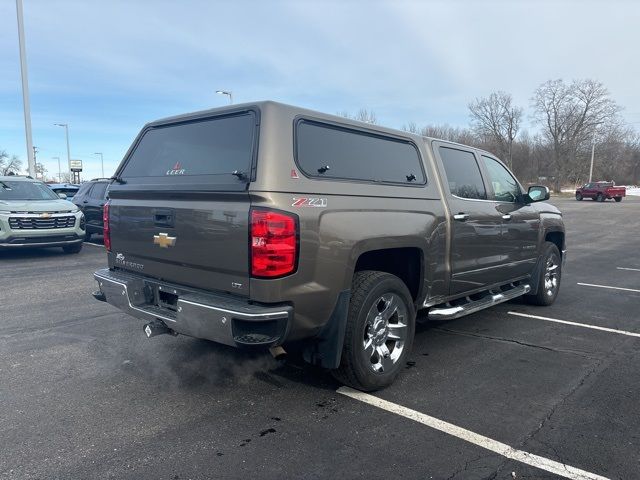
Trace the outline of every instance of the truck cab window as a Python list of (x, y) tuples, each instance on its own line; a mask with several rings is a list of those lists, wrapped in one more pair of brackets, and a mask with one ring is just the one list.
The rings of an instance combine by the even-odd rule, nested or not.
[(440, 146), (439, 150), (444, 167), (451, 194), (461, 198), (470, 199), (487, 199), (486, 191), (479, 168), (473, 152)]
[(489, 179), (493, 189), (493, 197), (490, 199), (502, 202), (516, 202), (521, 193), (520, 188), (517, 182), (504, 166), (494, 159), (483, 155), (482, 158), (488, 173)]

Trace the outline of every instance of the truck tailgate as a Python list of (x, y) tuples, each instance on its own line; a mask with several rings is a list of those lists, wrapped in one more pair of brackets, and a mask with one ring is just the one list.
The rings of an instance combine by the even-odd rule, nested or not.
[(110, 206), (110, 224), (114, 267), (139, 273), (168, 281), (204, 289), (225, 291), (248, 296), (249, 276), (248, 241), (248, 220), (250, 204), (249, 195), (245, 192), (210, 192), (207, 198), (185, 200), (152, 198), (148, 199), (113, 199)]

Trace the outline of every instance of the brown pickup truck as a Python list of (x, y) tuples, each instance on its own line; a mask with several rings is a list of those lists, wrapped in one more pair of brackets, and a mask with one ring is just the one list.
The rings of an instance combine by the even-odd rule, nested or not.
[(576, 200), (580, 201), (587, 197), (600, 202), (603, 202), (607, 199), (613, 199), (617, 202), (621, 202), (622, 198), (626, 196), (626, 188), (623, 186), (618, 187), (613, 184), (613, 182), (608, 182), (601, 181), (595, 182), (588, 183), (577, 189), (575, 195)]
[(560, 211), (548, 203), (548, 188), (534, 186), (525, 191), (515, 177), (493, 154), (474, 148), (272, 102), (232, 106), (159, 120), (144, 127), (115, 173), (104, 210), (104, 230), (108, 267), (94, 273), (99, 287), (93, 296), (145, 321), (144, 330), (149, 338), (160, 333), (182, 334), (235, 346), (302, 350), (305, 360), (332, 370), (340, 381), (362, 390), (374, 390), (390, 384), (404, 366), (413, 341), (417, 310), (425, 310), (427, 319), (450, 320), (523, 295), (533, 304), (550, 305), (558, 294), (565, 251), (565, 231)]

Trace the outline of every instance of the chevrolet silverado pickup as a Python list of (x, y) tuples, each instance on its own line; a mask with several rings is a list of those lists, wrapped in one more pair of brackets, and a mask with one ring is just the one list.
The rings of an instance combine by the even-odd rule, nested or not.
[(113, 176), (103, 214), (108, 266), (94, 273), (99, 287), (94, 296), (141, 320), (148, 337), (162, 333), (181, 334), (234, 346), (301, 350), (307, 362), (330, 369), (338, 380), (361, 390), (375, 390), (389, 385), (403, 368), (413, 342), (417, 310), (424, 310), (427, 318), (441, 320), (454, 319), (520, 296), (537, 305), (551, 305), (558, 294), (565, 251), (565, 231), (560, 210), (547, 203), (549, 190), (535, 185), (526, 190), (495, 155), (475, 148), (267, 101), (221, 108), (163, 119), (144, 126)]

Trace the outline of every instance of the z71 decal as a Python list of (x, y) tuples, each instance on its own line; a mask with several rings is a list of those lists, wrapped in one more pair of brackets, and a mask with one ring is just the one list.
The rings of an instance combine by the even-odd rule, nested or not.
[(307, 198), (309, 197), (299, 198), (293, 197), (292, 207), (306, 207), (327, 208), (327, 198)]

